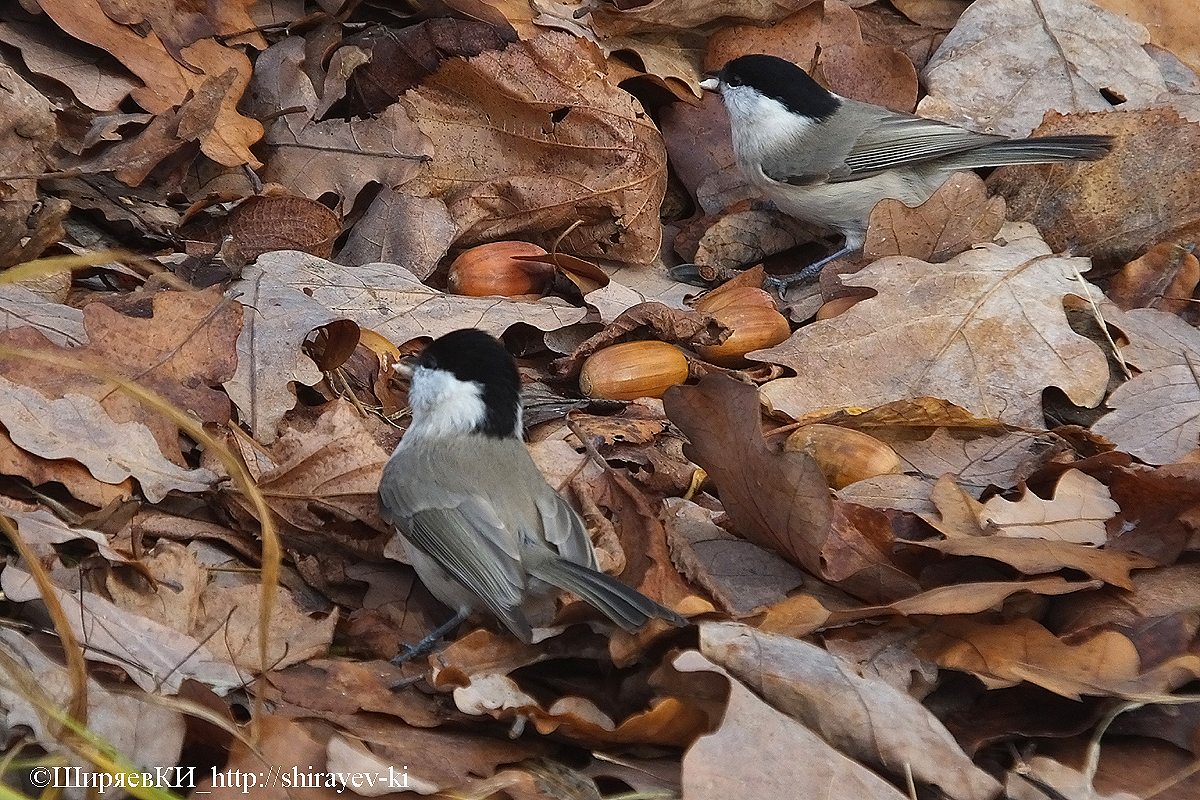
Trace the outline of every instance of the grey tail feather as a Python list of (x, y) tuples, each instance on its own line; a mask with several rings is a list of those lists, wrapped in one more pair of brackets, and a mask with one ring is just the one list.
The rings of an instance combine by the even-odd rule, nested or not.
[(634, 632), (644, 627), (651, 618), (660, 618), (676, 626), (687, 625), (687, 620), (680, 615), (645, 596), (608, 575), (558, 557), (542, 559), (535, 564), (527, 564), (532, 575), (563, 590), (571, 592), (602, 612), (612, 621), (627, 631)]
[(1101, 159), (1112, 149), (1112, 137), (1104, 135), (1081, 134), (1008, 140), (993, 143), (941, 160), (940, 163), (960, 161), (963, 168), (973, 168), (1069, 161), (1093, 161)]

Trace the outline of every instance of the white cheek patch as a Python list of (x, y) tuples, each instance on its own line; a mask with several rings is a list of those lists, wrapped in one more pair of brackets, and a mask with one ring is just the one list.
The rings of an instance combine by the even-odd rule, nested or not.
[(461, 381), (446, 371), (417, 367), (414, 371), (409, 398), (413, 413), (413, 423), (405, 434), (405, 440), (412, 436), (438, 436), (459, 435), (473, 431), (485, 420), (486, 409), (482, 396), (482, 388), (478, 383)]

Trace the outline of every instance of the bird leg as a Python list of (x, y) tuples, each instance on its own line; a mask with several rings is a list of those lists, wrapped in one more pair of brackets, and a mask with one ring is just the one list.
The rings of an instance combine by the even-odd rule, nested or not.
[(775, 290), (781, 298), (785, 296), (787, 291), (793, 286), (810, 282), (816, 279), (824, 267), (831, 262), (858, 251), (860, 247), (853, 247), (848, 244), (836, 252), (807, 266), (792, 275), (782, 276), (775, 276), (769, 275), (764, 279), (763, 288)]
[(470, 614), (470, 609), (460, 609), (452, 618), (435, 629), (415, 645), (404, 645), (405, 651), (399, 654), (390, 661), (397, 666), (412, 659), (429, 653), (439, 641), (461, 624)]

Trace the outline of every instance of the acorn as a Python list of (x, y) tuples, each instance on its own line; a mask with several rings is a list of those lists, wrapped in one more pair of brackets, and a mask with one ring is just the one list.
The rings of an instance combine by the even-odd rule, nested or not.
[(770, 294), (759, 288), (751, 286), (722, 286), (697, 299), (693, 305), (695, 310), (711, 314), (720, 309), (732, 306), (758, 306), (774, 309), (776, 304)]
[(548, 251), (535, 244), (518, 241), (499, 241), (476, 246), (464, 251), (453, 261), (449, 269), (448, 282), (449, 292), (472, 297), (541, 295), (553, 278), (555, 269), (552, 264), (521, 258), (546, 255)]
[(645, 397), (660, 398), (667, 388), (685, 381), (689, 373), (687, 360), (681, 351), (671, 344), (652, 340), (621, 343), (603, 349), (589, 356), (583, 364), (579, 379), (580, 389), (587, 397), (617, 400), (632, 400)]
[(883, 474), (901, 472), (901, 459), (890, 446), (870, 435), (854, 429), (817, 423), (800, 428), (787, 439), (784, 449), (790, 451), (804, 451), (814, 458), (832, 489), (840, 489), (853, 483)]
[(746, 365), (745, 353), (774, 346), (786, 340), (791, 334), (788, 320), (773, 307), (766, 307), (759, 305), (728, 305), (709, 312), (713, 317), (733, 331), (729, 338), (717, 345), (697, 347), (697, 352), (705, 360), (724, 367), (737, 367)]

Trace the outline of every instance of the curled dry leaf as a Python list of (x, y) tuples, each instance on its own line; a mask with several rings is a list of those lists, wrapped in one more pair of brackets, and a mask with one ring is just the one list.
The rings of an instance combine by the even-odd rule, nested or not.
[(1107, 295), (1116, 305), (1125, 310), (1137, 308), (1154, 308), (1170, 313), (1181, 314), (1194, 306), (1191, 296), (1200, 280), (1200, 260), (1187, 248), (1174, 242), (1165, 242), (1154, 247), (1142, 256), (1126, 264), (1111, 280)]
[(1083, 293), (1087, 288), (1076, 275), (1088, 266), (1083, 260), (1052, 256), (1045, 243), (1012, 230), (1007, 245), (993, 244), (965, 252), (946, 264), (934, 265), (900, 257), (883, 259), (844, 279), (849, 285), (868, 286), (879, 292), (836, 317), (801, 328), (785, 344), (756, 353), (756, 359), (789, 366), (801, 377), (772, 380), (762, 390), (774, 408), (797, 417), (820, 408), (873, 406), (905, 398), (935, 396), (959, 405), (978, 416), (995, 418), (1007, 423), (1034, 427), (1042, 425), (1042, 390), (1047, 386), (1059, 386), (1074, 403), (1090, 407), (1101, 401), (1108, 377), (1108, 365), (1099, 346), (1071, 330), (1061, 304), (1066, 293)]
[(659, 133), (636, 99), (606, 79), (602, 56), (587, 42), (557, 33), (550, 33), (466, 60), (454, 59), (399, 101), (432, 144), (435, 157), (407, 187), (411, 193), (442, 198), (462, 233), (460, 243), (466, 245), (505, 238), (524, 238), (548, 248), (645, 264), (657, 257), (662, 235), (658, 212), (666, 188), (666, 156)]
[(905, 255), (933, 263), (945, 262), (977, 243), (991, 241), (1004, 223), (1005, 205), (1003, 198), (988, 196), (982, 180), (973, 173), (957, 173), (949, 178), (926, 202), (912, 209), (898, 200), (884, 199), (872, 211), (863, 249), (865, 255), (873, 259), (891, 255)]

